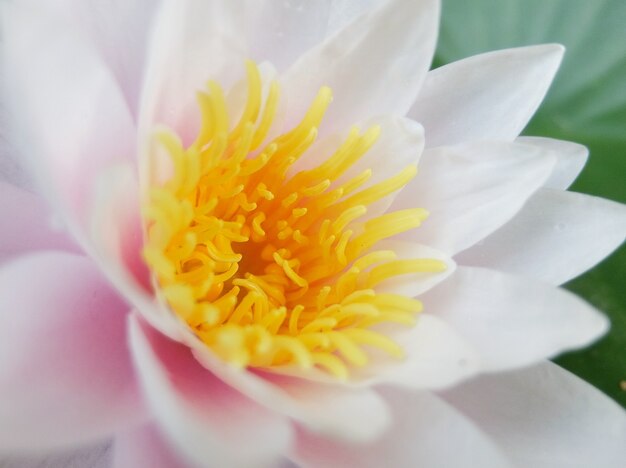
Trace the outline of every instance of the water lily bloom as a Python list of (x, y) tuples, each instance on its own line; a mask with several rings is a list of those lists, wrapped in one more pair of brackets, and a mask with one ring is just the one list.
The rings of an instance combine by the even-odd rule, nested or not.
[(560, 45), (541, 45), (482, 54), (430, 71), (439, 18), (438, 0), (386, 0), (367, 10), (346, 2), (263, 2), (182, 0), (103, 2), (25, 0), (2, 5), (3, 136), (1, 197), (0, 266), (0, 452), (16, 457), (105, 444), (104, 461), (116, 467), (231, 466), (273, 466), (290, 462), (303, 466), (539, 467), (622, 466), (626, 451), (626, 414), (615, 402), (546, 359), (594, 341), (608, 329), (606, 317), (559, 286), (599, 262), (623, 241), (626, 231), (626, 209), (617, 203), (565, 190), (583, 168), (588, 151), (576, 143), (518, 136), (546, 94), (564, 52)]

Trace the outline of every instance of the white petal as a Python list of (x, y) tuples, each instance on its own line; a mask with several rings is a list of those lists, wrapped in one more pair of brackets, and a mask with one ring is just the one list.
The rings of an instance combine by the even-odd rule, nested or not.
[[(34, 185), (31, 177), (20, 162), (21, 159), (15, 147), (9, 141), (10, 137), (8, 133), (7, 117), (5, 115), (5, 107), (0, 100), (0, 182), (7, 183), (20, 188), (32, 189)], [(0, 70), (0, 89), (3, 89), (2, 78), (1, 74), (3, 70)]]
[(469, 420), (458, 411), (431, 393), (414, 393), (385, 390), (384, 394), (393, 409), (394, 427), (380, 439), (365, 446), (342, 444), (337, 441), (316, 436), (305, 431), (300, 431), (295, 450), (292, 456), (293, 460), (307, 467), (341, 468), (349, 466), (364, 468), (377, 468), (385, 466), (396, 468), (409, 468), (418, 466), (426, 468), (445, 467), (462, 467), (503, 468), (511, 466), (495, 444)]
[(539, 188), (549, 176), (555, 163), (554, 158), (539, 148), (515, 143), (479, 142), (458, 146), (427, 149), (422, 156), (417, 177), (408, 184), (397, 196), (390, 210), (423, 207), (429, 211), (430, 215), (419, 228), (404, 234), (400, 237), (437, 248), (449, 254), (454, 254), (471, 246), (493, 232), (513, 217), (533, 192)]
[(547, 188), (565, 189), (571, 185), (580, 173), (585, 165), (589, 154), (588, 148), (582, 145), (572, 142), (540, 137), (519, 137), (514, 141), (524, 144), (536, 146), (545, 150), (555, 157), (557, 161), (552, 174), (545, 184)]
[(566, 350), (582, 347), (589, 344), (607, 331), (608, 323), (606, 318), (581, 299), (569, 292), (546, 284), (486, 269), (459, 266), (452, 277), (421, 297), (425, 308), (446, 322), (460, 335), (471, 343), (480, 354), (483, 370), (492, 371), (522, 367), (556, 355)]
[(289, 442), (291, 430), (288, 421), (279, 415), (273, 414), (227, 385), (198, 364), (187, 347), (168, 339), (151, 328), (139, 323), (138, 317), (130, 317), (130, 345), (147, 401), (160, 427), (179, 449), (192, 461), (201, 466), (209, 460), (216, 466), (250, 466), (254, 463), (262, 467), (275, 460), (285, 449)]
[(3, 21), (3, 67), (12, 72), (6, 74), (4, 82), (11, 92), (5, 93), (7, 109), (12, 120), (10, 126), (17, 148), (46, 196), (65, 217), (77, 237), (84, 242), (84, 225), (89, 206), (94, 178), (113, 164), (134, 159), (135, 154), (134, 123), (118, 84), (93, 47), (84, 41), (76, 31), (52, 17), (32, 11), (22, 5), (4, 3), (2, 11)]
[(246, 21), (246, 33), (251, 50), (251, 58), (258, 62), (269, 61), (280, 70), (285, 69), (307, 50), (323, 40), (327, 32), (331, 0), (320, 0), (312, 2), (287, 1), (279, 2), (273, 0), (247, 0), (245, 5)]
[(429, 313), (424, 313), (418, 317), (416, 325), (412, 327), (385, 327), (385, 334), (404, 349), (405, 357), (400, 361), (381, 354), (374, 354), (366, 367), (352, 370), (351, 381), (355, 386), (366, 386), (386, 384), (416, 389), (437, 389), (449, 387), (477, 373), (480, 366), (480, 358), (469, 342), (447, 324), (434, 315), (435, 310), (427, 309)]
[(459, 255), (456, 260), (461, 264), (487, 267), (512, 273), (537, 278), (553, 284), (561, 284), (581, 274), (606, 257), (623, 242), (626, 235), (626, 205), (587, 195), (548, 189), (541, 189), (529, 199), (526, 205), (510, 222), (478, 244)]
[(194, 354), (201, 364), (230, 385), (249, 397), (275, 412), (286, 415), (314, 432), (329, 434), (344, 440), (363, 441), (372, 440), (386, 430), (390, 422), (386, 404), (374, 391), (366, 388), (351, 388), (334, 380), (328, 383), (311, 381), (291, 377), (287, 375), (258, 374), (234, 368), (217, 359), (203, 344), (199, 343), (194, 347)]
[(367, 117), (388, 113), (405, 115), (414, 99), (429, 67), (435, 45), (439, 11), (439, 2), (432, 0), (390, 0), (380, 7), (359, 18), (315, 48), (306, 53), (289, 69), (283, 79), (285, 94), (289, 103), (288, 121), (298, 121), (322, 85), (328, 86), (333, 90), (334, 100), (321, 127), (321, 134), (328, 129), (340, 131)]
[[(7, 114), (3, 95), (0, 99), (0, 182), (8, 183), (21, 188), (28, 188), (35, 187), (32, 179), (20, 162), (21, 158), (13, 144), (10, 141), (10, 135), (8, 129), (9, 116)], [(3, 75), (6, 71), (5, 67), (0, 67), (0, 91), (5, 89), (4, 79)], [(0, 9), (0, 16), (2, 14)]]
[(207, 80), (216, 79), (227, 91), (235, 78), (245, 75), (244, 60), (246, 54), (245, 35), (245, 25), (242, 1), (164, 0), (156, 15), (148, 48), (148, 53), (140, 114), (140, 144), (147, 146), (141, 150), (144, 159), (156, 124), (161, 124), (173, 129), (187, 145), (193, 141), (199, 128), (199, 112), (196, 101), (196, 91), (204, 89)]
[(423, 124), (426, 130), (427, 147), (456, 144), (468, 141), (497, 139), (512, 141), (523, 129), (542, 101), (552, 81), (563, 56), (564, 48), (559, 45), (541, 45), (486, 53), (456, 62), (434, 70), (429, 73), (417, 99), (408, 115)]
[(546, 362), (525, 370), (480, 377), (445, 393), (444, 398), (477, 423), (513, 460), (517, 466), (539, 468), (584, 468), (594, 466), (605, 468), (622, 468), (626, 457), (626, 414), (623, 409), (592, 386), (552, 363)]
[(331, 0), (331, 8), (328, 28), (330, 33), (332, 33), (346, 26), (356, 18), (369, 10), (383, 3), (386, 0)]
[[(314, 432), (342, 440), (361, 441), (371, 440), (387, 429), (391, 422), (389, 416), (387, 406), (376, 392), (367, 390), (349, 390), (340, 388), (341, 384), (334, 381), (326, 385), (284, 375), (266, 375), (268, 380), (297, 403), (297, 412), (307, 416), (300, 419), (302, 424)], [(333, 413), (331, 416), (322, 413)]]
[(61, 21), (74, 29), (82, 36), (81, 41), (90, 43), (96, 49), (98, 54), (112, 72), (118, 83), (132, 113), (136, 115), (142, 78), (148, 32), (159, 2), (152, 0), (136, 0), (131, 2), (122, 0), (93, 0), (86, 2), (82, 0), (23, 0), (22, 3), (30, 3), (37, 13), (56, 16)]

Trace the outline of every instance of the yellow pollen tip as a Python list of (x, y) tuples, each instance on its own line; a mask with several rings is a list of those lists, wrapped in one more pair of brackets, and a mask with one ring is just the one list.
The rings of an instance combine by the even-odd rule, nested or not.
[(351, 368), (368, 365), (368, 350), (375, 348), (395, 358), (403, 357), (403, 350), (392, 340), (372, 327), (387, 322), (410, 327), (423, 307), (418, 300), (376, 291), (377, 285), (400, 275), (441, 272), (447, 266), (437, 259), (402, 259), (394, 251), (374, 249), (378, 242), (419, 226), (429, 214), (421, 208), (402, 210), (363, 220), (372, 204), (403, 188), (416, 174), (416, 166), (410, 165), (387, 180), (366, 186), (374, 171), (368, 168), (347, 181), (338, 181), (377, 141), (382, 130), (377, 125), (362, 132), (354, 126), (340, 146), (316, 167), (292, 174), (295, 161), (306, 156), (333, 97), (330, 88), (322, 87), (300, 122), (287, 132), (267, 141), (278, 106), (280, 91), (277, 81), (267, 83), (255, 63), (246, 61), (246, 99), (242, 109), (230, 109), (220, 84), (212, 80), (196, 95), (201, 117), (199, 133), (189, 147), (172, 131), (157, 131), (153, 138), (170, 157), (173, 170), (167, 183), (152, 186), (142, 208), (145, 230), (144, 259), (152, 273), (160, 295), (172, 309), (216, 355), (237, 367), (277, 368), (295, 366), (304, 369), (317, 368), (341, 380), (349, 378)]

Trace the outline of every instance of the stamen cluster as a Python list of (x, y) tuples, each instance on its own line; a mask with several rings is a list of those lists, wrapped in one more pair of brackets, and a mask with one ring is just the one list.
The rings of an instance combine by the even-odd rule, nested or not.
[(172, 159), (172, 178), (161, 186), (152, 187), (143, 211), (146, 228), (144, 258), (152, 271), (158, 289), (173, 311), (219, 356), (233, 365), (266, 368), (294, 365), (304, 368), (318, 367), (339, 378), (347, 378), (350, 366), (363, 366), (369, 361), (363, 346), (377, 347), (393, 356), (402, 357), (402, 350), (396, 343), (373, 328), (385, 321), (411, 325), (422, 306), (417, 300), (393, 294), (376, 292), (377, 285), (395, 276), (415, 272), (436, 272), (446, 268), (442, 262), (431, 259), (401, 260), (391, 250), (376, 250), (377, 242), (418, 226), (428, 214), (422, 209), (401, 210), (360, 222), (371, 204), (402, 188), (417, 172), (412, 164), (388, 180), (363, 188), (372, 175), (371, 168), (342, 182), (338, 181), (376, 142), (381, 129), (373, 126), (362, 133), (355, 127), (335, 152), (319, 166), (292, 174), (294, 164), (316, 140), (317, 130), (332, 98), (330, 88), (322, 88), (298, 126), (264, 144), (276, 114), (279, 100), (279, 85), (273, 81), (264, 96), (261, 75), (255, 63), (247, 62), (248, 98), (239, 121), (232, 127), (222, 88), (213, 80), (197, 96), (203, 122), (196, 140), (186, 148), (175, 133), (161, 130), (155, 137)]

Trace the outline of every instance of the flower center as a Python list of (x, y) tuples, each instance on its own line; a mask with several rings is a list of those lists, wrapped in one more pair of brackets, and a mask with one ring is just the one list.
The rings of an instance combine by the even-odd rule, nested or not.
[(410, 326), (421, 309), (420, 301), (390, 293), (377, 292), (377, 286), (389, 278), (406, 273), (443, 271), (445, 264), (435, 259), (398, 260), (394, 251), (376, 249), (377, 242), (418, 226), (428, 214), (422, 209), (401, 210), (360, 222), (371, 204), (402, 188), (417, 172), (413, 164), (388, 180), (363, 188), (373, 172), (370, 168), (351, 178), (339, 179), (376, 143), (381, 129), (372, 127), (362, 133), (355, 126), (337, 150), (317, 167), (293, 173), (293, 165), (315, 141), (318, 127), (332, 98), (330, 89), (323, 86), (298, 126), (264, 144), (275, 116), (279, 98), (279, 85), (273, 81), (264, 94), (260, 72), (254, 63), (247, 62), (247, 100), (240, 119), (232, 126), (221, 86), (212, 80), (197, 97), (203, 121), (196, 140), (186, 148), (174, 132), (160, 130), (155, 137), (172, 159), (172, 177), (162, 185), (152, 187), (143, 209), (146, 232), (144, 257), (153, 274), (158, 289), (171, 308), (213, 352), (232, 365), (265, 368), (292, 366), (321, 369), (338, 378), (347, 378), (350, 367), (368, 364), (367, 347), (377, 348), (395, 357), (402, 357), (402, 348), (376, 329), (376, 325), (387, 321)]

